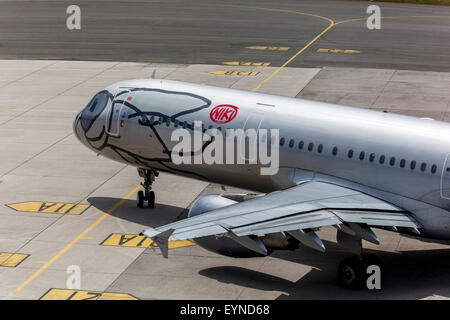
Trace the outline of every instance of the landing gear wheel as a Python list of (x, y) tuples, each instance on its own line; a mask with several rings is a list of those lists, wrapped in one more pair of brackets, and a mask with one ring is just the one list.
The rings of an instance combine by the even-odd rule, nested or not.
[(338, 268), (338, 279), (340, 284), (344, 287), (353, 289), (357, 289), (362, 288), (364, 281), (364, 275), (363, 264), (360, 258), (356, 256), (356, 257), (347, 258), (343, 260), (340, 264)]
[(352, 289), (360, 289), (366, 286), (367, 279), (370, 275), (367, 272), (368, 267), (372, 265), (378, 265), (382, 270), (382, 261), (374, 254), (369, 253), (365, 253), (360, 256), (361, 257), (357, 256), (344, 259), (340, 264), (338, 268), (338, 279), (340, 284), (344, 287)]
[(149, 193), (148, 200), (148, 204), (149, 208), (154, 208), (155, 204), (155, 195), (154, 191), (150, 191)]
[(144, 193), (143, 191), (139, 191), (137, 194), (137, 207), (142, 208), (143, 208), (144, 204)]
[(144, 201), (148, 202), (148, 208), (154, 208), (155, 204), (155, 194), (152, 190), (152, 183), (159, 174), (156, 170), (148, 169), (138, 168), (138, 172), (140, 176), (144, 178), (144, 182), (141, 183), (141, 185), (144, 189), (144, 191), (139, 191), (137, 197), (137, 205), (140, 209), (144, 207)]

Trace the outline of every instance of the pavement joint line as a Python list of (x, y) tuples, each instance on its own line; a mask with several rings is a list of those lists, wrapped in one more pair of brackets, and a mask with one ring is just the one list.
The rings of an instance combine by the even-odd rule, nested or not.
[[(386, 88), (392, 80), (394, 76), (397, 72), (397, 70), (394, 70), (388, 80), (386, 80), (386, 82), (382, 89), (374, 100), (370, 107), (372, 108), (380, 98), (383, 94)], [(387, 110), (387, 107), (386, 108)]]
[(30, 277), (12, 292), (15, 294), (19, 294), (21, 290), (25, 287), (31, 282), (45, 270), (49, 267), (66, 252), (74, 245), (85, 236), (105, 219), (112, 213), (117, 209), (129, 198), (135, 193), (136, 193), (141, 186), (139, 185), (129, 193), (123, 198), (119, 201), (109, 210), (105, 213), (86, 229), (74, 239), (65, 247), (60, 251), (43, 266), (39, 269)]
[[(86, 82), (95, 78), (96, 77), (120, 64), (120, 62), (117, 62), (111, 66), (102, 70), (91, 77), (90, 77), (79, 82), (78, 82), (72, 86), (54, 96), (53, 96), (46, 100), (36, 105), (17, 115), (12, 118), (7, 120), (4, 122), (0, 123), (0, 127), (1, 126), (10, 122), (33, 110), (38, 107), (47, 102), (53, 99), (62, 95), (72, 89)], [(48, 67), (55, 64), (60, 61), (56, 61), (52, 64), (47, 66)], [(44, 69), (45, 68), (40, 68), (39, 71)]]
[(60, 139), (46, 147), (42, 150), (36, 154), (35, 154), (21, 163), (19, 165), (0, 175), (0, 178), (2, 178), (7, 175), (8, 175), (25, 164), (37, 157), (48, 150), (53, 147), (60, 142), (64, 140), (73, 134), (71, 131), (70, 133), (66, 135)]
[(24, 76), (14, 80), (10, 81), (5, 84), (1, 86), (0, 85), (0, 89), (5, 87), (15, 82), (20, 81), (27, 77), (36, 73), (43, 70), (44, 69), (48, 67), (50, 67), (58, 62), (59, 61), (52, 61), (54, 62), (49, 61), (49, 63), (44, 66), (24, 75)]
[[(242, 286), (242, 290), (239, 293), (236, 299), (236, 300), (240, 300), (240, 298), (246, 289), (247, 289), (251, 286), (249, 286), (253, 280), (257, 277), (256, 273), (253, 276), (248, 279), (245, 286)], [(262, 262), (258, 267), (256, 271), (257, 272), (262, 273), (260, 270), (261, 270), (264, 265), (267, 261), (267, 259), (263, 259)]]
[[(236, 80), (236, 81), (233, 82), (229, 87), (229, 88), (233, 88), (233, 86), (237, 84), (240, 81), (245, 79), (245, 76), (238, 76)], [(252, 67), (250, 72), (253, 72), (256, 68), (256, 66), (254, 66)]]

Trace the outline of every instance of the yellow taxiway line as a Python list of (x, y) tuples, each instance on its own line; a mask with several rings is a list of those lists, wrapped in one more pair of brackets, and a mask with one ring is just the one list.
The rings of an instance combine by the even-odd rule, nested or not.
[(136, 192), (137, 192), (141, 185), (139, 185), (122, 199), (115, 204), (111, 209), (104, 214), (85, 230), (80, 234), (65, 247), (60, 251), (52, 258), (48, 261), (38, 270), (24, 282), (13, 291), (14, 294), (18, 294), (21, 290), (31, 282), (45, 270), (49, 267), (75, 244), (83, 238), (92, 230), (98, 225), (107, 217), (116, 210), (129, 198)]
[(258, 90), (267, 82), (274, 76), (278, 73), (291, 62), (299, 55), (303, 52), (322, 36), (335, 25), (334, 21), (331, 20), (331, 21), (330, 25), (326, 28), (305, 46), (295, 54), (281, 66), (272, 73), (264, 80), (251, 91), (255, 92)]

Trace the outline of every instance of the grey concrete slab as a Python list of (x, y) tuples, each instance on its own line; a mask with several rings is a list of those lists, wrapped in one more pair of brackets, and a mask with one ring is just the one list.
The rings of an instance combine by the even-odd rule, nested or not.
[[(14, 269), (10, 268), (0, 273), (0, 280), (2, 283), (0, 290), (0, 297), (4, 299), (39, 299), (48, 291), (43, 288), (66, 288), (68, 276), (66, 270), (46, 270), (28, 286), (17, 294), (12, 293), (17, 287), (17, 280), (25, 281), (29, 277), (37, 270), (29, 268)], [(117, 278), (118, 274), (81, 271), (81, 283), (80, 290), (105, 291), (109, 284)]]
[(42, 217), (19, 215), (10, 214), (9, 216), (1, 215), (2, 223), (0, 227), (0, 233), (2, 238), (24, 240), (29, 240), (34, 238), (53, 223), (55, 221), (55, 217)]

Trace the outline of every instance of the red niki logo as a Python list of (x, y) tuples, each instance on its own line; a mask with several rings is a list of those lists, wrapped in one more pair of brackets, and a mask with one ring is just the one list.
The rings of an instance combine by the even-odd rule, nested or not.
[(219, 105), (213, 108), (210, 113), (210, 119), (214, 122), (220, 124), (228, 123), (229, 122), (233, 120), (236, 116), (238, 111), (238, 107), (232, 105), (228, 105), (224, 104), (223, 105)]

